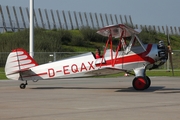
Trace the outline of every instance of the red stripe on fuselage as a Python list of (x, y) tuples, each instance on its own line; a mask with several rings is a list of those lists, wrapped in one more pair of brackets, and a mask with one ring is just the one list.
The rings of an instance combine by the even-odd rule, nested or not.
[[(152, 44), (148, 44), (146, 51), (138, 54), (134, 54), (129, 56), (124, 56), (120, 58), (116, 58), (115, 63), (115, 64), (119, 64), (128, 63), (135, 62), (146, 61), (152, 63), (154, 63), (154, 59), (150, 58), (151, 57), (145, 56), (151, 51), (152, 47)], [(101, 64), (97, 64), (96, 67), (101, 66), (113, 65), (114, 59), (109, 59), (111, 60), (106, 60), (106, 63)]]

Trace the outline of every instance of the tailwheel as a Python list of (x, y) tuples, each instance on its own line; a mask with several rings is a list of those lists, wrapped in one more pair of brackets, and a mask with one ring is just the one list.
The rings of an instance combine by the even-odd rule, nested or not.
[(146, 78), (139, 76), (137, 77), (135, 77), (132, 83), (132, 84), (134, 88), (134, 89), (139, 90), (145, 90), (145, 89), (149, 88), (149, 87), (151, 83), (150, 79), (148, 79), (150, 78), (146, 76)]
[(26, 83), (21, 83), (20, 86), (21, 89), (25, 89), (27, 84), (27, 80)]

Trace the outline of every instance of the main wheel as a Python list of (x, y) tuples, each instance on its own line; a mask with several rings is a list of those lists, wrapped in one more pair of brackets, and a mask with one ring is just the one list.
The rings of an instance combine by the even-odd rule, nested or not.
[(146, 79), (144, 77), (138, 76), (140, 77), (135, 77), (132, 83), (132, 84), (134, 88), (134, 89), (138, 90), (142, 90), (147, 89), (148, 84)]
[(151, 83), (151, 81), (149, 77), (147, 76), (146, 75), (147, 84), (146, 89), (148, 89), (150, 87)]
[(20, 88), (23, 89), (27, 88), (26, 87), (26, 84), (22, 83), (21, 85), (20, 83)]

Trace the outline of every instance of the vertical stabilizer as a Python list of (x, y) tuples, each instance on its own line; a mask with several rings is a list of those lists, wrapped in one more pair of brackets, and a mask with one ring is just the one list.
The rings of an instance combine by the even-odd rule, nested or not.
[(17, 49), (12, 50), (12, 51), (9, 55), (6, 62), (5, 68), (5, 72), (6, 76), (8, 79), (19, 80), (24, 80), (21, 77), (21, 72), (28, 70), (30, 68), (39, 65), (36, 62), (24, 49), (19, 48)]

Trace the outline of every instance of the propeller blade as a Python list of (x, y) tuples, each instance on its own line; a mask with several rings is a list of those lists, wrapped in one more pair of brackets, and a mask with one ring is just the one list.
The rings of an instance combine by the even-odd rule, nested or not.
[(171, 66), (172, 72), (173, 77), (174, 75), (173, 63), (172, 58), (172, 50), (170, 44), (169, 33), (167, 25), (166, 28), (167, 34), (167, 38), (168, 50), (169, 58)]
[(170, 63), (171, 64), (172, 74), (174, 77), (174, 71), (172, 58), (172, 51), (170, 45), (168, 45), (168, 50)]
[(170, 42), (169, 35), (168, 27), (166, 26), (167, 38), (167, 42), (168, 46), (170, 46)]

